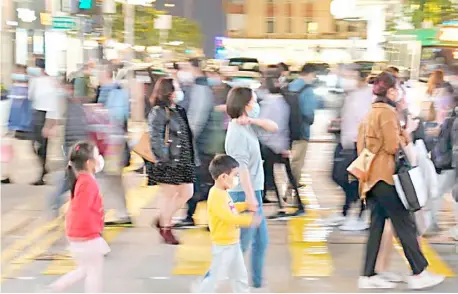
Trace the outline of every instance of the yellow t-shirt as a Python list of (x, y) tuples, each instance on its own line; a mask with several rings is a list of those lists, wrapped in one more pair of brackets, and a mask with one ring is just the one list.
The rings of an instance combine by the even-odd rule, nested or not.
[(254, 217), (250, 214), (238, 214), (238, 212), (248, 209), (246, 202), (234, 203), (231, 198), (228, 192), (214, 187), (210, 189), (207, 203), (207, 207), (209, 219), (209, 226), (211, 235), (212, 243), (216, 245), (230, 245), (238, 243), (240, 240), (240, 230), (239, 226), (244, 227), (249, 227)]

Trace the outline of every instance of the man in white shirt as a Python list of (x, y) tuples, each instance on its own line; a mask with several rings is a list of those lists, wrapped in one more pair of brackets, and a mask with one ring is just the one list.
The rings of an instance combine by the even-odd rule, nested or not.
[(52, 77), (48, 76), (45, 72), (45, 59), (36, 59), (36, 65), (40, 74), (32, 79), (31, 80), (29, 86), (29, 99), (33, 101), (33, 117), (32, 121), (34, 137), (33, 142), (33, 146), (36, 153), (40, 159), (42, 167), (42, 172), (40, 178), (32, 185), (45, 185), (44, 177), (47, 173), (46, 164), (48, 138), (55, 129), (55, 127), (59, 118), (59, 105), (57, 81)]

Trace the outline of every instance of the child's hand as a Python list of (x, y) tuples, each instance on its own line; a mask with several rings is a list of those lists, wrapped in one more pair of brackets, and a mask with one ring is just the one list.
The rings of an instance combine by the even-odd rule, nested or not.
[(258, 227), (260, 224), (262, 220), (262, 217), (258, 215), (254, 215), (253, 218), (251, 225), (254, 227)]

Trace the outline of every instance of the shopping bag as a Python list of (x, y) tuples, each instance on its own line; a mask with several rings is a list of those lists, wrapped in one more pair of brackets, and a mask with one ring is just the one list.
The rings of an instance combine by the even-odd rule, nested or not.
[(132, 150), (133, 151), (140, 156), (150, 162), (156, 162), (156, 158), (154, 156), (152, 152), (150, 141), (149, 133), (148, 132), (144, 132), (139, 141), (135, 145)]
[(376, 154), (373, 153), (366, 148), (362, 150), (362, 151), (359, 155), (350, 165), (347, 169), (347, 171), (361, 182), (365, 182), (367, 178), (368, 174), (369, 171)]
[(400, 170), (397, 174), (393, 175), (394, 184), (399, 197), (404, 206), (408, 211), (415, 212), (419, 210), (424, 207), (428, 199), (428, 190), (422, 173), (420, 167), (412, 167), (414, 168)]
[(423, 236), (425, 233), (429, 228), (432, 222), (431, 212), (424, 208), (415, 212), (414, 215), (416, 225), (418, 234), (419, 236)]

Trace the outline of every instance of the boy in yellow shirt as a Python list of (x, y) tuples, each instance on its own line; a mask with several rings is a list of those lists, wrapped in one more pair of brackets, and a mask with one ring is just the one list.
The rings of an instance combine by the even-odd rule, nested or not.
[(211, 162), (209, 168), (210, 173), (215, 181), (214, 186), (210, 189), (207, 205), (209, 220), (209, 226), (212, 243), (212, 261), (209, 273), (204, 278), (199, 287), (198, 293), (215, 293), (218, 283), (228, 277), (235, 293), (249, 293), (248, 276), (240, 244), (240, 227), (259, 226), (261, 218), (252, 213), (246, 214), (237, 214), (248, 209), (247, 204), (243, 202), (234, 204), (227, 190), (237, 185), (239, 164), (235, 159), (227, 155), (218, 155)]

